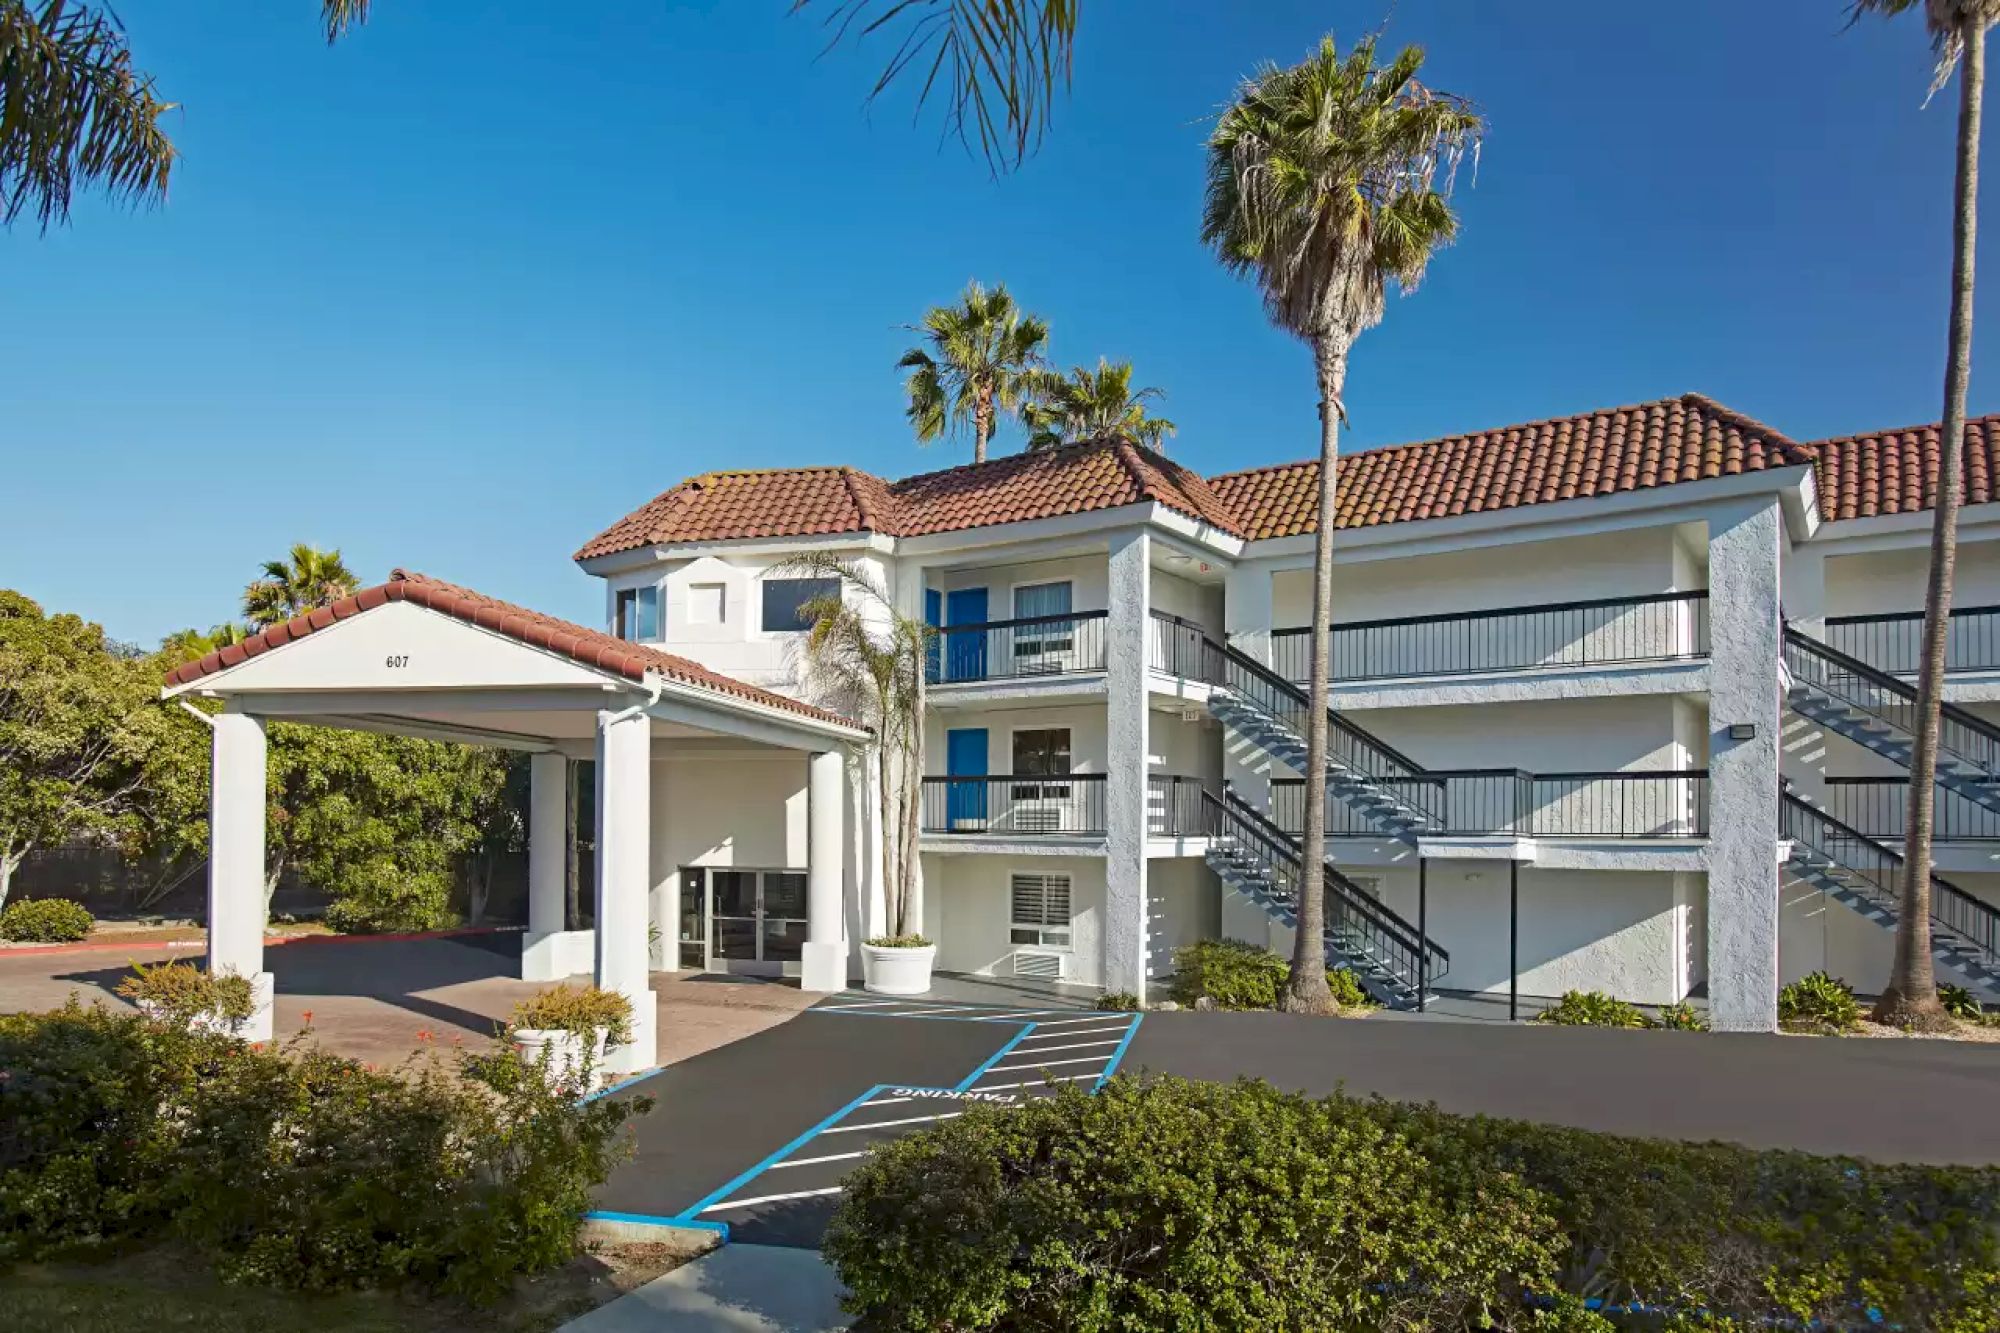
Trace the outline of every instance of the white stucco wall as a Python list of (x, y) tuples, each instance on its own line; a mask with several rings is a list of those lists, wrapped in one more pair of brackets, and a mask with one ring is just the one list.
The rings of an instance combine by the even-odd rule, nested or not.
[(1147, 964), (1149, 976), (1157, 978), (1171, 974), (1173, 949), (1202, 939), (1217, 938), (1222, 932), (1222, 887), (1213, 873), (1200, 858), (1182, 857), (1148, 862), (1148, 889)]
[(1066, 873), (1071, 876), (1072, 954), (1068, 981), (1088, 985), (1101, 985), (1106, 870), (1100, 857), (1016, 857), (993, 855), (924, 853), (925, 890), (924, 933), (939, 945), (935, 965), (940, 970), (1010, 977), (1013, 967), (1009, 932), (1011, 901), (1010, 878), (1013, 873)]
[(1357, 723), (1427, 768), (1519, 767), (1534, 772), (1570, 772), (1649, 768), (1666, 769), (1700, 766), (1691, 744), (1689, 711), (1698, 716), (1701, 710), (1668, 696), (1628, 696), (1517, 703), (1504, 706), (1474, 705), (1357, 710), (1347, 713)]
[(988, 620), (1014, 619), (1013, 590), (1018, 585), (1070, 581), (1073, 612), (1102, 611), (1108, 606), (1107, 559), (1102, 555), (1071, 557), (1006, 564), (932, 570), (928, 575), (928, 586), (940, 590), (941, 596), (955, 590), (983, 587), (988, 590)]
[[(1829, 555), (1826, 561), (1825, 588), (1828, 615), (1836, 616), (1881, 614), (1920, 611), (1924, 608), (1929, 558), (1927, 545), (1912, 548), (1847, 555)], [(1959, 544), (1955, 570), (1953, 602), (1955, 606), (2000, 605), (2000, 542), (1973, 540)]]
[(1094, 774), (1106, 772), (1106, 713), (1102, 704), (1037, 707), (1033, 708), (933, 711), (926, 716), (926, 776), (938, 777), (946, 775), (946, 731), (984, 728), (988, 734), (989, 771), (1000, 776), (1012, 772), (1012, 732), (1048, 728), (1069, 728), (1073, 772)]
[[(1780, 878), (1780, 970), (1785, 983), (1819, 969), (1846, 980), (1863, 994), (1878, 994), (1888, 978), (1893, 961), (1893, 933), (1784, 873)], [(1995, 906), (2000, 906), (2000, 873), (1954, 872), (1946, 876), (1954, 885)], [(1940, 982), (1965, 983), (1940, 964), (1937, 973)]]
[(1218, 637), (1223, 630), (1223, 587), (1218, 584), (1202, 584), (1155, 567), (1152, 572), (1151, 589), (1152, 610), (1200, 625)]

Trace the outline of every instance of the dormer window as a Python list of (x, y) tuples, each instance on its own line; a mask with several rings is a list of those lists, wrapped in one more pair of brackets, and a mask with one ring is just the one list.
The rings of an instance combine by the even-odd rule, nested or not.
[(620, 638), (636, 642), (655, 642), (661, 638), (659, 592), (657, 585), (617, 591), (615, 599), (614, 633)]
[(841, 594), (841, 581), (837, 578), (767, 578), (762, 581), (762, 610), (761, 627), (766, 632), (788, 632), (809, 629), (808, 610), (816, 603), (839, 598)]

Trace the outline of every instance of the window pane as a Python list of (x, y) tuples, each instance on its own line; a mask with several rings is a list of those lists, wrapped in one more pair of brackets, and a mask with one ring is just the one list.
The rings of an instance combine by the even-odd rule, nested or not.
[(807, 628), (802, 612), (812, 602), (840, 596), (840, 581), (836, 578), (811, 578), (807, 579), (765, 579), (762, 583), (762, 629), (769, 632), (798, 631)]
[(633, 636), (636, 641), (652, 642), (660, 640), (659, 589), (655, 586), (636, 590), (635, 632)]
[(622, 639), (630, 639), (634, 600), (634, 593), (629, 589), (615, 594), (614, 603), (614, 619), (613, 634)]
[(1013, 733), (1013, 773), (1017, 776), (1068, 776), (1071, 771), (1070, 731), (1066, 728), (1019, 730)]
[(765, 872), (763, 907), (766, 917), (804, 919), (807, 914), (807, 874), (794, 872)]
[(1064, 581), (1018, 586), (1013, 591), (1014, 617), (1021, 618), (1069, 614), (1072, 609), (1071, 583)]

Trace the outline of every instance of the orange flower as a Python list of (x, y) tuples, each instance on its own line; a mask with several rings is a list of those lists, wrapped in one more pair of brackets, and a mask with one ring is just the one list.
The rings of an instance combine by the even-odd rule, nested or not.
[(428, 1028), (417, 1030), (416, 1036), (419, 1041), (426, 1042), (431, 1042), (434, 1038), (434, 1033)]
[(302, 1017), (305, 1024), (310, 1025), (313, 1019), (313, 1011), (307, 1010), (302, 1011)]

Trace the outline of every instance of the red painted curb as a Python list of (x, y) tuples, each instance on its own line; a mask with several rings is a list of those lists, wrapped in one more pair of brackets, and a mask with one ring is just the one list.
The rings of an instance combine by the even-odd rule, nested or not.
[[(171, 940), (137, 941), (94, 940), (52, 945), (0, 945), (0, 957), (55, 956), (83, 952), (193, 949), (206, 950), (207, 943), (205, 936)], [(421, 940), (504, 933), (517, 933), (524, 928), (515, 926), (453, 928), (435, 931), (352, 935), (265, 936), (266, 948), (308, 943), (354, 943)]]

